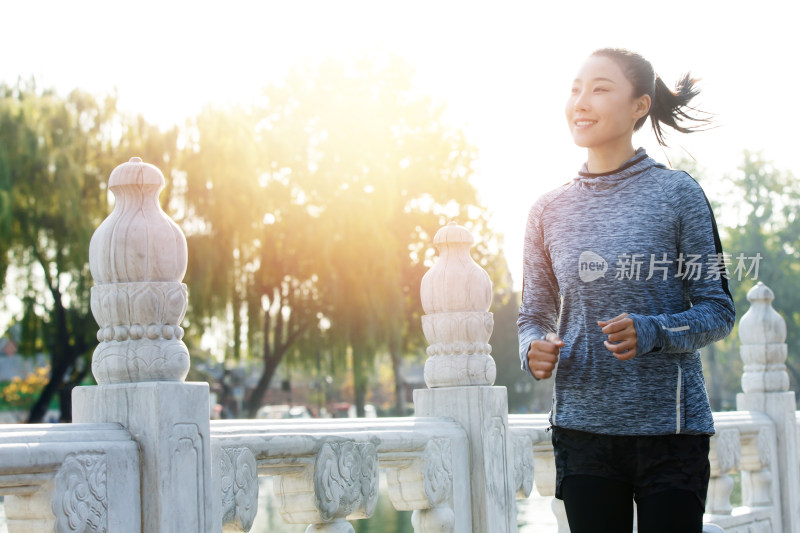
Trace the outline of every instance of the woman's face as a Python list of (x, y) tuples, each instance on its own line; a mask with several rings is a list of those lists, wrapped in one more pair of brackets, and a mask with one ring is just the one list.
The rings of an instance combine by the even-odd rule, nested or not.
[(583, 65), (572, 84), (570, 95), (566, 104), (566, 117), (574, 142), (581, 147), (596, 149), (607, 147), (630, 145), (635, 122), (648, 112), (651, 98), (646, 95), (633, 99), (633, 86), (616, 62), (604, 56), (592, 56)]

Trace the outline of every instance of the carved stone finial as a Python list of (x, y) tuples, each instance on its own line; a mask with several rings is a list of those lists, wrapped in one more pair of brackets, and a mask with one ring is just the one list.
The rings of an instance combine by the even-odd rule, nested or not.
[(89, 257), (91, 272), (96, 284), (91, 294), (91, 309), (100, 327), (97, 337), (100, 343), (93, 355), (92, 370), (98, 384), (148, 381), (183, 381), (189, 369), (189, 353), (182, 340), (183, 330), (179, 325), (185, 314), (188, 303), (186, 285), (181, 282), (187, 268), (187, 244), (182, 231), (161, 209), (158, 197), (166, 182), (159, 168), (142, 162), (141, 158), (135, 157), (115, 168), (109, 179), (109, 187), (116, 199), (114, 210), (95, 232), (90, 243)]
[(742, 344), (766, 344), (783, 343), (786, 339), (786, 324), (784, 319), (776, 312), (772, 306), (774, 295), (773, 291), (762, 282), (758, 282), (755, 286), (748, 291), (747, 298), (751, 304), (750, 308), (740, 320), (739, 327), (739, 336)]
[(485, 312), (489, 310), (492, 298), (492, 286), (488, 274), (470, 257), (469, 250), (474, 243), (473, 235), (464, 227), (451, 222), (436, 233), (434, 243), (440, 253), (438, 261), (424, 276), (421, 283), (421, 299), (425, 314), (460, 312)]
[(789, 387), (789, 379), (785, 364), (787, 353), (785, 320), (775, 311), (771, 304), (774, 299), (774, 292), (760, 281), (748, 293), (747, 297), (751, 304), (750, 308), (739, 321), (740, 355), (744, 363), (742, 379), (742, 388), (744, 392), (768, 392), (787, 391)]
[(430, 345), (427, 350), (429, 357), (425, 365), (425, 381), (429, 388), (438, 387), (480, 385), (493, 385), (496, 374), (496, 367), (491, 355), (491, 347), (488, 343), (493, 327), (493, 315), (488, 312), (492, 298), (492, 285), (488, 274), (471, 258), (469, 250), (475, 239), (467, 229), (452, 222), (437, 232), (433, 242), (441, 252), (437, 262), (423, 277), (421, 285), (421, 297), (423, 308), (426, 313), (422, 318), (423, 331)]

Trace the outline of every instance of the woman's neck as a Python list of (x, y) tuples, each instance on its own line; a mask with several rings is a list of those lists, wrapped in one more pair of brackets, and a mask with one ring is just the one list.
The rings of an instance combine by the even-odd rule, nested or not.
[(601, 174), (613, 171), (618, 168), (626, 161), (635, 155), (636, 151), (631, 143), (629, 142), (621, 146), (597, 148), (588, 148), (587, 169), (589, 173), (596, 174)]

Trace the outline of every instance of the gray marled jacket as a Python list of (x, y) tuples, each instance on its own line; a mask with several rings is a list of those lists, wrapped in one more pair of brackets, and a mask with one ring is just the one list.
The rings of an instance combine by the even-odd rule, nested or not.
[[(522, 369), (528, 371), (527, 353), (530, 342), (556, 331), (566, 345), (560, 350), (550, 422), (561, 427), (612, 435), (714, 434), (713, 421), (705, 388), (699, 349), (728, 335), (735, 321), (735, 308), (729, 292), (720, 242), (712, 210), (699, 184), (685, 172), (668, 169), (653, 160), (640, 148), (634, 157), (611, 174), (589, 174), (585, 169), (572, 181), (540, 197), (530, 211), (525, 236), (523, 294), (518, 323)], [(596, 321), (610, 319), (624, 312), (631, 313), (638, 336), (637, 356), (627, 361), (619, 361), (604, 347), (605, 336)]]

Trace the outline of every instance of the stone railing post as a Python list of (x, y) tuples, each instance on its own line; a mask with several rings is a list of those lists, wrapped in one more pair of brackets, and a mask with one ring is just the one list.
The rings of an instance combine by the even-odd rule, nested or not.
[(725, 429), (716, 433), (711, 440), (709, 459), (711, 469), (706, 508), (706, 513), (718, 515), (730, 515), (732, 511), (730, 497), (735, 484), (730, 474), (739, 469), (741, 453), (740, 434), (737, 429)]
[[(507, 390), (503, 387), (493, 387), (496, 369), (488, 342), (493, 328), (493, 316), (488, 312), (492, 298), (492, 286), (488, 275), (471, 259), (469, 250), (475, 239), (466, 228), (451, 223), (437, 232), (433, 242), (441, 252), (437, 262), (424, 276), (421, 286), (422, 305), (426, 315), (422, 317), (423, 331), (430, 345), (424, 372), (427, 388), (413, 391), (416, 416), (444, 416), (452, 418), (465, 429), (469, 442), (472, 524), (473, 531), (484, 533), (509, 533), (516, 530), (516, 487), (513, 469), (513, 450), (509, 436)], [(420, 523), (424, 517), (417, 516)]]
[(752, 306), (739, 321), (740, 353), (744, 366), (742, 381), (743, 392), (737, 395), (737, 411), (762, 411), (774, 422), (777, 438), (777, 463), (774, 470), (779, 478), (782, 520), (784, 532), (800, 533), (800, 474), (795, 395), (794, 391), (789, 391), (789, 380), (785, 365), (787, 353), (785, 320), (770, 306), (775, 294), (761, 281), (746, 295)]
[(157, 199), (166, 182), (160, 170), (135, 157), (113, 170), (108, 185), (117, 200), (114, 210), (93, 235), (89, 249), (91, 271), (96, 285), (92, 290), (91, 309), (99, 325), (98, 346), (93, 355), (92, 370), (99, 386), (76, 388), (73, 393), (74, 422), (117, 422), (128, 430), (141, 449), (141, 502), (142, 530), (152, 533), (221, 532), (221, 521), (212, 515), (209, 396), (207, 383), (184, 383), (189, 367), (189, 353), (181, 339), (183, 334), (180, 324), (187, 308), (187, 287), (181, 282), (187, 267), (187, 241), (176, 224), (161, 209)]

